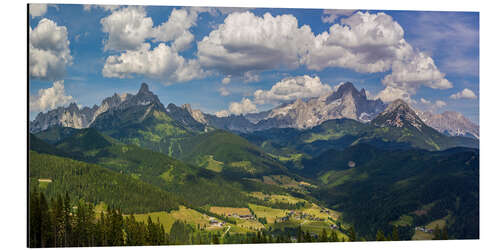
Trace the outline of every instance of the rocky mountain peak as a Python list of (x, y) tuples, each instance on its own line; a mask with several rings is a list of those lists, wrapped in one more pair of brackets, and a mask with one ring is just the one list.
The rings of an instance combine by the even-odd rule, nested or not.
[(360, 95), (365, 98), (367, 98), (366, 91), (363, 87), (360, 92)]
[(354, 87), (353, 83), (349, 82), (344, 82), (346, 83), (341, 84), (338, 89), (337, 92), (339, 92), (343, 94), (349, 92), (349, 91), (354, 92), (358, 92), (356, 88)]
[(426, 126), (416, 113), (406, 102), (401, 99), (397, 99), (388, 105), (388, 107), (374, 119), (373, 118), (372, 124), (382, 127), (406, 127), (410, 126), (414, 127), (419, 130), (421, 130), (423, 126)]
[(479, 126), (471, 121), (461, 113), (454, 111), (446, 111), (440, 114), (436, 114), (429, 111), (417, 111), (417, 115), (429, 126), (433, 128), (442, 133), (447, 134), (453, 136), (466, 136), (474, 138), (479, 139)]
[(145, 83), (143, 82), (140, 87), (139, 92), (138, 90), (138, 95), (141, 94), (154, 94), (149, 90), (149, 86)]
[(148, 106), (152, 105), (159, 110), (164, 110), (163, 106), (156, 95), (152, 93), (146, 83), (142, 83), (140, 88), (136, 95), (130, 94), (124, 94), (120, 95), (116, 93), (111, 96), (106, 98), (102, 101), (100, 106), (94, 105), (92, 108), (86, 107), (80, 109), (76, 103), (72, 103), (67, 107), (60, 107), (56, 109), (48, 111), (47, 113), (39, 113), (36, 117), (34, 121), (30, 122), (30, 132), (35, 133), (46, 129), (53, 126), (57, 126), (77, 128), (87, 128), (94, 123), (98, 116), (109, 111), (118, 110), (122, 110), (136, 106)]

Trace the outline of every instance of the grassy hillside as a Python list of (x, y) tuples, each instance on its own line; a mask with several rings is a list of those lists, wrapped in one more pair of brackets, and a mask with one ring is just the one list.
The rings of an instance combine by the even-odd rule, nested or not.
[(240, 175), (251, 175), (280, 174), (285, 173), (286, 169), (278, 162), (260, 148), (252, 144), (245, 139), (232, 133), (220, 130), (214, 131), (183, 139), (179, 142), (178, 150), (173, 151), (173, 156), (190, 163), (201, 166), (204, 166), (209, 169), (217, 169), (218, 173), (222, 171), (236, 173)]
[[(122, 144), (89, 128), (77, 131), (73, 135), (56, 144), (56, 149), (63, 152), (71, 152), (91, 163), (96, 164), (132, 178), (146, 182), (183, 197), (187, 204), (195, 207), (205, 205), (244, 206), (252, 199), (245, 192), (261, 190), (277, 190), (281, 188), (238, 178), (230, 174), (221, 174), (185, 163), (161, 153), (133, 145)], [(91, 142), (87, 144), (83, 142)]]
[(199, 132), (190, 130), (184, 127), (178, 122), (174, 120), (169, 116), (164, 111), (153, 105), (154, 106), (136, 106), (123, 110), (119, 110), (112, 112), (107, 112), (99, 116), (92, 125), (92, 127), (103, 133), (112, 137), (126, 144), (132, 144), (150, 149), (159, 152), (168, 154), (172, 150), (172, 143), (175, 139), (193, 135)]
[(31, 187), (36, 187), (41, 180), (51, 180), (45, 183), (43, 190), (50, 197), (67, 192), (73, 200), (77, 200), (82, 199), (96, 204), (103, 202), (113, 207), (119, 207), (125, 212), (134, 212), (169, 211), (178, 207), (179, 203), (178, 197), (166, 191), (147, 183), (132, 178), (104, 168), (100, 166), (57, 156), (41, 154), (30, 150), (29, 161), (29, 175)]

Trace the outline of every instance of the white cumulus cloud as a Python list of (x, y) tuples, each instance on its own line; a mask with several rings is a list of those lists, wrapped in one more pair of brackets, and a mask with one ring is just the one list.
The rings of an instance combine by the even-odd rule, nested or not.
[[(103, 76), (124, 78), (139, 75), (162, 80), (166, 83), (183, 82), (202, 77), (206, 74), (201, 68), (197, 60), (185, 58), (178, 53), (190, 46), (194, 39), (194, 35), (188, 30), (197, 23), (198, 10), (189, 11), (185, 9), (173, 9), (167, 21), (155, 27), (152, 18), (147, 16), (146, 10), (140, 6), (131, 6), (113, 11), (110, 15), (101, 19), (102, 31), (108, 34), (108, 38), (105, 42), (105, 50), (120, 51), (119, 55), (112, 55), (107, 58), (102, 71)], [(154, 49), (147, 40), (149, 39), (159, 43)]]
[(342, 16), (348, 16), (352, 15), (355, 11), (356, 10), (336, 10), (333, 9), (329, 10), (324, 10), (321, 19), (323, 23), (332, 23), (337, 19)]
[(215, 69), (226, 75), (242, 75), (246, 72), (251, 71), (269, 70), (283, 68), (292, 69), (298, 67), (300, 63), (300, 56), (306, 53), (307, 45), (312, 42), (314, 36), (309, 26), (306, 25), (299, 27), (297, 19), (292, 15), (287, 15), (273, 16), (267, 13), (260, 17), (248, 11), (229, 14), (221, 25), (211, 32), (198, 43), (198, 56), (201, 64), (205, 67), (211, 69)]
[(436, 107), (439, 108), (443, 107), (447, 105), (446, 102), (445, 102), (441, 100), (437, 100), (435, 103)]
[(475, 93), (471, 90), (467, 88), (466, 88), (461, 91), (451, 95), (450, 98), (455, 99), (476, 99), (477, 97)]
[(45, 89), (40, 89), (36, 96), (30, 96), (30, 112), (42, 112), (48, 110), (54, 109), (58, 107), (66, 105), (73, 101), (73, 97), (69, 95), (66, 95), (64, 85), (64, 81), (55, 81), (52, 87)]
[(221, 96), (226, 96), (230, 95), (230, 92), (224, 87), (222, 87), (218, 89)]
[(30, 14), (32, 18), (45, 15), (45, 14), (47, 11), (47, 4), (40, 4), (37, 3), (33, 4), (29, 4), (29, 14)]
[(140, 49), (128, 51), (116, 56), (109, 56), (106, 60), (102, 73), (106, 77), (111, 77), (126, 78), (131, 77), (135, 74), (140, 75), (144, 75), (152, 78), (161, 79), (168, 81), (176, 81), (180, 82), (187, 81), (203, 76), (203, 72), (198, 64), (195, 60), (187, 60), (167, 45), (160, 43), (156, 48), (152, 49), (150, 43), (143, 43)]
[(228, 117), (230, 115), (228, 111), (226, 110), (222, 110), (217, 112), (216, 111), (215, 116), (220, 118), (221, 117)]
[(373, 73), (388, 72), (382, 83), (387, 87), (376, 96), (387, 102), (400, 98), (409, 100), (420, 87), (424, 86), (436, 89), (452, 88), (452, 83), (445, 78), (445, 74), (440, 71), (431, 57), (414, 49), (404, 38), (404, 29), (390, 16), (381, 12), (372, 14), (368, 12), (342, 12), (328, 11), (324, 14), (349, 16), (330, 27), (328, 31), (315, 35), (307, 25), (299, 26), (296, 18), (292, 15), (283, 15), (273, 16), (267, 13), (260, 17), (250, 12), (234, 13), (227, 16), (224, 22), (198, 43), (198, 56), (201, 66), (210, 69), (214, 69), (226, 75), (230, 74), (240, 76), (251, 73), (255, 75), (262, 71), (269, 70), (294, 69), (302, 65), (311, 70), (320, 71), (329, 67), (337, 67), (349, 69), (363, 73)]
[(194, 35), (188, 30), (193, 26), (195, 26), (198, 15), (197, 11), (191, 11), (189, 12), (185, 9), (173, 9), (168, 20), (159, 26), (154, 28), (152, 36), (155, 41), (163, 42), (174, 41), (173, 45), (172, 47), (179, 51), (186, 49), (190, 45), (194, 39)]
[(270, 103), (276, 103), (294, 100), (301, 98), (317, 97), (326, 93), (330, 93), (332, 89), (329, 85), (323, 84), (317, 76), (313, 77), (306, 75), (302, 76), (298, 76), (294, 77), (286, 78), (278, 82), (272, 86), (270, 90), (267, 91), (263, 90), (258, 90), (254, 92), (255, 102), (259, 104)]
[(84, 10), (87, 11), (91, 11), (92, 8), (96, 8), (94, 9), (100, 8), (106, 11), (113, 11), (121, 7), (119, 6), (121, 5), (100, 5), (88, 4), (84, 4), (83, 7)]
[(221, 82), (226, 85), (230, 83), (231, 79), (231, 77), (229, 76), (225, 77), (224, 77)]
[(229, 110), (230, 113), (233, 114), (238, 115), (242, 114), (253, 113), (257, 112), (257, 110), (256, 106), (251, 100), (247, 98), (244, 98), (240, 101), (242, 102), (234, 102), (230, 103)]
[(113, 12), (112, 14), (102, 19), (101, 18), (102, 30), (103, 32), (108, 34), (108, 38), (106, 41), (104, 49), (107, 50), (114, 50), (118, 51), (127, 50), (134, 50), (140, 48), (145, 39), (152, 36), (153, 21), (147, 15), (144, 7), (138, 6), (131, 6)]
[(64, 77), (66, 66), (72, 64), (72, 57), (70, 53), (68, 34), (67, 30), (65, 26), (59, 26), (54, 21), (44, 18), (43, 18), (34, 29), (29, 28), (29, 73), (30, 77), (50, 81), (62, 79)]
[(429, 100), (422, 98), (420, 98), (421, 103), (427, 105), (429, 105), (433, 103)]

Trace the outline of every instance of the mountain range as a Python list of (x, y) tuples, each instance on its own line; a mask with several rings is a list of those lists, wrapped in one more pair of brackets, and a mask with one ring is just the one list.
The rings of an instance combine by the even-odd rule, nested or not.
[[(352, 83), (346, 82), (339, 86), (332, 92), (316, 98), (310, 98), (306, 100), (298, 99), (294, 102), (282, 104), (270, 110), (242, 115), (231, 115), (226, 118), (204, 113), (200, 110), (191, 108), (189, 104), (178, 106), (172, 103), (165, 108), (156, 95), (149, 90), (147, 84), (143, 83), (137, 95), (129, 94), (116, 94), (103, 100), (100, 106), (79, 108), (74, 102), (67, 107), (62, 107), (43, 113), (39, 113), (30, 124), (30, 132), (35, 133), (45, 130), (52, 126), (57, 126), (77, 128), (87, 128), (93, 126), (102, 126), (102, 121), (107, 116), (136, 105), (144, 107), (154, 103), (152, 110), (164, 112), (183, 126), (195, 131), (203, 131), (217, 128), (242, 133), (247, 133), (274, 128), (287, 128), (308, 129), (319, 125), (328, 120), (345, 118), (367, 123), (371, 121), (388, 106), (380, 100), (369, 100), (364, 89), (358, 91)], [(448, 111), (441, 114), (435, 114), (428, 111), (422, 111), (411, 108), (415, 112), (422, 122), (440, 132), (452, 136), (467, 136), (479, 139), (479, 126), (475, 124), (458, 112)], [(98, 119), (102, 113), (104, 117)]]

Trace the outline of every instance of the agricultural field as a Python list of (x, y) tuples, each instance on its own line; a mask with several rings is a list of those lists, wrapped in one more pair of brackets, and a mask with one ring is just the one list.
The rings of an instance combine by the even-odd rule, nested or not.
[(210, 212), (221, 215), (226, 216), (231, 216), (232, 214), (245, 215), (251, 215), (251, 213), (249, 209), (247, 208), (242, 208), (224, 207), (223, 207), (214, 206), (210, 207)]
[(288, 211), (284, 209), (277, 209), (253, 204), (249, 204), (249, 207), (254, 213), (258, 218), (264, 218), (266, 219), (268, 223), (272, 223), (278, 218), (280, 218), (286, 216)]
[(198, 161), (198, 165), (212, 171), (217, 172), (221, 172), (223, 168), (224, 164), (223, 162), (215, 160), (213, 155), (205, 155)]
[(163, 223), (164, 229), (168, 232), (173, 224), (177, 220), (184, 221), (189, 224), (196, 228), (198, 224), (202, 228), (209, 228), (209, 216), (198, 212), (198, 211), (181, 206), (180, 205), (179, 210), (174, 210), (169, 213), (165, 212), (155, 212), (143, 214), (134, 214), (136, 220), (141, 221), (147, 222), (148, 216), (151, 216), (152, 221), (156, 222), (158, 219), (162, 225)]
[[(420, 231), (421, 230), (415, 230), (415, 232), (411, 239), (414, 240), (432, 240), (433, 238), (433, 234)], [(449, 217), (449, 215), (445, 217), (431, 222), (426, 225), (425, 228), (428, 229), (435, 229), (437, 225), (440, 228), (442, 228), (446, 225), (446, 221)]]
[(411, 226), (413, 223), (413, 217), (412, 217), (408, 215), (401, 215), (398, 220), (390, 222), (391, 225), (404, 227), (407, 226)]
[(40, 178), (39, 180), (38, 178), (39, 185), (38, 185), (40, 189), (46, 189), (49, 184), (52, 183), (52, 179), (46, 178)]

